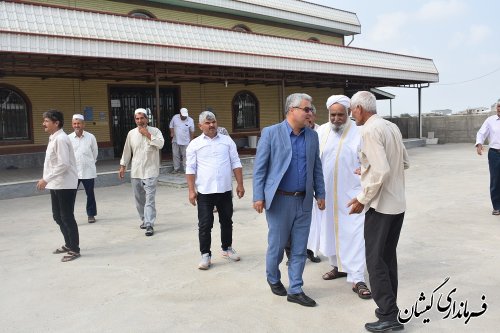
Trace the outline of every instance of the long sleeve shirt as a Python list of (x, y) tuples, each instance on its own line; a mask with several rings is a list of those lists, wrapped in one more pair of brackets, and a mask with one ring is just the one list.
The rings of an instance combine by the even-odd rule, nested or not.
[(195, 183), (197, 192), (204, 194), (223, 193), (232, 190), (232, 171), (237, 168), (242, 168), (241, 162), (234, 141), (228, 136), (218, 134), (212, 139), (204, 134), (202, 134), (191, 141), (186, 150), (186, 174), (192, 174), (196, 175)]
[(73, 148), (75, 155), (79, 179), (89, 179), (96, 178), (96, 164), (98, 153), (98, 147), (96, 139), (94, 135), (88, 132), (83, 131), (82, 135), (78, 137), (75, 132), (68, 134), (68, 136), (72, 142)]
[(64, 189), (76, 189), (78, 184), (78, 178), (76, 165), (76, 161), (71, 141), (61, 128), (49, 137), (49, 141), (46, 152), (44, 163), (43, 178), (47, 183), (46, 188), (55, 190)]
[(406, 149), (404, 146), (401, 133), (396, 125), (382, 118), (375, 114), (367, 120), (362, 129), (362, 147), (360, 152), (362, 192), (357, 197), (358, 201), (363, 204), (375, 209), (377, 212), (385, 214), (398, 214), (406, 211), (404, 170), (409, 167), (409, 161)]
[(498, 115), (494, 115), (487, 118), (479, 130), (476, 137), (476, 144), (484, 144), (485, 140), (488, 139), (489, 147), (496, 149), (500, 149), (500, 118)]
[(127, 166), (131, 162), (131, 178), (145, 179), (159, 176), (160, 159), (159, 150), (164, 146), (164, 139), (160, 130), (154, 127), (148, 126), (148, 131), (151, 135), (151, 140), (141, 134), (137, 128), (130, 130), (127, 136), (123, 151), (122, 157), (120, 161), (120, 165)]

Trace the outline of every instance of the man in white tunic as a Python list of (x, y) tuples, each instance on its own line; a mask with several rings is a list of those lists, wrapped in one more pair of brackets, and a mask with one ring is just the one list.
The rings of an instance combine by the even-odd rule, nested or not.
[(119, 177), (124, 178), (127, 165), (131, 163), (131, 182), (134, 194), (137, 210), (142, 222), (140, 229), (146, 229), (145, 236), (152, 236), (154, 233), (154, 225), (156, 218), (155, 198), (160, 166), (160, 150), (164, 144), (164, 139), (161, 131), (157, 128), (148, 125), (148, 117), (145, 109), (141, 108), (135, 110), (134, 117), (137, 128), (130, 130), (127, 136), (120, 162)]
[(353, 196), (359, 192), (361, 188), (359, 175), (355, 173), (360, 166), (357, 155), (360, 145), (360, 137), (357, 127), (349, 117), (350, 99), (342, 95), (333, 95), (327, 101), (326, 105), (329, 112), (330, 121), (322, 125), (317, 129), (320, 146), (320, 154), (325, 182), (326, 196), (326, 209), (322, 211), (315, 206), (312, 215), (312, 220), (307, 249), (312, 249), (315, 253), (319, 251), (328, 258), (333, 269), (323, 275), (323, 279), (330, 280), (347, 276), (347, 282), (352, 283), (352, 288), (360, 298), (367, 299), (371, 297), (371, 293), (364, 281), (365, 260), (364, 227), (364, 214), (350, 215), (346, 205)]

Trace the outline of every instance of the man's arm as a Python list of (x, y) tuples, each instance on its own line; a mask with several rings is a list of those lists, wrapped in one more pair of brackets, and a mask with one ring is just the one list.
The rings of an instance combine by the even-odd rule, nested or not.
[(270, 133), (269, 128), (264, 128), (260, 139), (258, 145), (254, 162), (253, 177), (253, 195), (254, 209), (260, 214), (263, 210), (265, 205), (265, 201), (264, 188), (267, 177), (268, 166), (270, 157), (271, 150), (270, 141)]
[(482, 155), (483, 149), (483, 145), (485, 141), (489, 136), (489, 127), (487, 123), (488, 122), (488, 118), (487, 118), (482, 125), (478, 132), (476, 136), (476, 146), (475, 144), (476, 150), (478, 155)]
[(237, 186), (236, 190), (238, 198), (242, 198), (243, 197), (245, 192), (244, 188), (243, 181), (242, 167), (237, 168), (233, 169), (233, 172), (235, 176), (237, 184)]
[(94, 158), (94, 162), (98, 161), (97, 160), (98, 154), (98, 145), (96, 139), (94, 135), (92, 135), (91, 140), (92, 141), (91, 146), (92, 153)]

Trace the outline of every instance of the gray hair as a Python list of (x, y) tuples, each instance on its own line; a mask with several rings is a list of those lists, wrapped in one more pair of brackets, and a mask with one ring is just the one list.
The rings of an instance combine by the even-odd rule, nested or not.
[(307, 100), (311, 102), (312, 102), (312, 97), (304, 93), (295, 93), (288, 96), (285, 103), (285, 108), (284, 115), (286, 116), (291, 108), (298, 107), (299, 107), (302, 100)]
[(311, 105), (312, 113), (316, 115), (316, 108), (312, 103)]
[(199, 124), (203, 124), (204, 122), (208, 120), (210, 121), (215, 120), (216, 122), (216, 116), (210, 111), (204, 111), (200, 114), (199, 119)]
[(376, 98), (371, 92), (367, 91), (359, 91), (353, 95), (351, 99), (351, 109), (353, 109), (357, 107), (357, 106), (361, 106), (364, 110), (370, 113), (375, 114), (377, 113), (376, 104)]

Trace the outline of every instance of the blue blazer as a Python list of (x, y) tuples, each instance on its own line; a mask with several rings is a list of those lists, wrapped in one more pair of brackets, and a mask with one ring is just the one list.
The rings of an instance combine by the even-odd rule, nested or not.
[[(263, 129), (257, 148), (253, 172), (253, 201), (265, 200), (265, 209), (270, 208), (277, 189), (284, 175), (290, 164), (292, 156), (291, 138), (284, 120), (283, 122)], [(309, 128), (305, 128), (306, 158), (307, 162), (306, 175), (306, 194), (303, 201), (303, 210), (307, 212), (312, 210), (313, 197), (320, 199), (325, 199), (325, 188), (321, 161), (319, 155), (319, 141), (317, 133), (313, 130)]]

